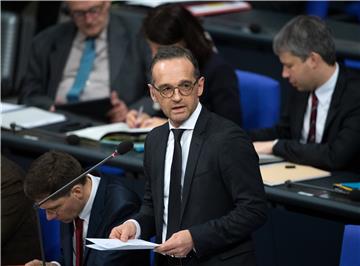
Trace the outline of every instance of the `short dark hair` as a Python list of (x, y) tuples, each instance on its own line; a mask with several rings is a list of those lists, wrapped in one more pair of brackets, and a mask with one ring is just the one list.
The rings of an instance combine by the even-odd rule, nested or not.
[(213, 43), (206, 35), (204, 30), (198, 19), (191, 14), (186, 8), (179, 4), (164, 4), (150, 10), (147, 16), (143, 21), (142, 29), (147, 39), (160, 45), (172, 45), (181, 41), (185, 43), (186, 48), (190, 50), (196, 58), (200, 66), (203, 66), (210, 56), (213, 51)]
[(319, 17), (302, 15), (294, 18), (285, 25), (274, 38), (273, 47), (274, 53), (278, 55), (284, 52), (290, 52), (294, 55), (301, 58), (304, 62), (308, 58), (311, 52), (315, 52), (319, 54), (326, 63), (330, 65), (334, 65), (336, 61), (336, 53), (335, 44), (330, 30), (325, 23)]
[[(152, 74), (154, 65), (160, 61), (179, 58), (184, 58), (190, 61), (192, 64), (194, 68), (194, 74), (193, 74), (196, 79), (200, 77), (200, 73), (198, 63), (196, 59), (191, 52), (191, 51), (185, 48), (177, 46), (165, 46), (159, 48), (151, 63), (150, 69), (151, 71), (151, 76)], [(154, 82), (153, 77), (152, 78), (152, 82)]]
[[(78, 176), (83, 172), (83, 170), (79, 162), (69, 154), (57, 151), (50, 151), (45, 153), (35, 160), (33, 161), (25, 178), (24, 187), (25, 194), (32, 200), (38, 200), (53, 193), (58, 189)], [(56, 195), (53, 199), (57, 199), (68, 194), (71, 189), (71, 187), (63, 192)], [(85, 184), (86, 180), (86, 175), (81, 179), (75, 184)]]

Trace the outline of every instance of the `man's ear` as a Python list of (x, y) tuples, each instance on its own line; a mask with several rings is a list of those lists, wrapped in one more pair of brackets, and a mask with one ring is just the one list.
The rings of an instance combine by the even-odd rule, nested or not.
[(73, 186), (70, 192), (71, 196), (78, 199), (82, 199), (83, 197), (84, 190), (82, 185), (80, 184), (76, 184), (78, 185)]
[(148, 88), (149, 88), (150, 95), (154, 103), (157, 103), (158, 102), (155, 94), (155, 90), (151, 84), (148, 84)]
[(322, 58), (319, 54), (315, 52), (311, 52), (308, 58), (308, 61), (311, 68), (314, 69), (318, 67), (322, 60)]
[(205, 82), (205, 78), (204, 77), (200, 77), (198, 81), (198, 85), (197, 96), (199, 97), (203, 94)]

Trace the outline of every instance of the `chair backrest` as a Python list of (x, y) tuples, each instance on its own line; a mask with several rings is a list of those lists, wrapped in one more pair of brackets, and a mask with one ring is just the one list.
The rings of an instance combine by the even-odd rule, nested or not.
[(45, 210), (41, 209), (39, 209), (39, 213), (42, 232), (42, 236), (46, 261), (55, 261), (59, 259), (60, 257), (61, 248), (60, 227), (60, 222), (57, 220), (53, 220), (49, 221), (47, 220)]
[(340, 262), (340, 266), (351, 266), (360, 265), (360, 225), (345, 225), (345, 229), (344, 230), (342, 246)]
[(18, 37), (20, 25), (20, 20), (17, 14), (5, 11), (2, 11), (1, 14), (1, 89), (2, 97), (12, 94), (12, 90), (15, 80), (15, 71), (17, 46), (18, 42)]
[(274, 125), (278, 122), (280, 115), (280, 87), (279, 82), (269, 77), (259, 74), (251, 72), (236, 70), (236, 74), (238, 79), (238, 84), (242, 114), (243, 128), (248, 130), (251, 129), (270, 127)]

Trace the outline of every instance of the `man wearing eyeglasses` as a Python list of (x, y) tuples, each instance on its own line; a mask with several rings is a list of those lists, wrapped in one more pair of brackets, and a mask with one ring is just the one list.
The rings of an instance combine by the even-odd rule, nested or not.
[(171, 265), (256, 265), (254, 250), (251, 238), (251, 233), (264, 223), (266, 206), (264, 199), (264, 191), (258, 164), (258, 158), (251, 142), (243, 130), (234, 123), (210, 112), (198, 102), (204, 90), (205, 78), (200, 76), (197, 63), (190, 51), (184, 48), (174, 46), (160, 47), (151, 64), (152, 82), (149, 86), (151, 96), (154, 102), (158, 103), (168, 119), (168, 123), (154, 129), (148, 134), (145, 145), (144, 171), (148, 180), (142, 207), (136, 216), (111, 230), (110, 237), (126, 241), (132, 238), (147, 238), (156, 234), (156, 242), (162, 244), (154, 250), (159, 253), (156, 257), (156, 266)]
[(143, 59), (149, 57), (150, 52), (142, 36), (138, 34), (139, 26), (133, 21), (110, 12), (111, 1), (65, 1), (71, 16), (71, 21), (56, 25), (42, 32), (34, 39), (27, 73), (19, 100), (28, 105), (35, 105), (46, 109), (55, 110), (57, 105), (97, 99), (110, 98), (112, 108), (107, 113), (108, 120), (112, 122), (125, 121), (126, 115), (130, 106), (135, 108), (140, 105), (147, 91), (146, 84), (146, 67)]

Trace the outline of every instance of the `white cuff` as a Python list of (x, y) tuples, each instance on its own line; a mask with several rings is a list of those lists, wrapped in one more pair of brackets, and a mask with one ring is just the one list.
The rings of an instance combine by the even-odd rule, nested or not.
[(60, 266), (62, 265), (58, 262), (56, 261), (52, 261), (49, 263), (56, 265), (56, 266)]
[(133, 219), (130, 219), (126, 221), (126, 222), (130, 221), (128, 222), (133, 222), (135, 224), (136, 228), (135, 240), (136, 239), (138, 239), (140, 237), (141, 233), (141, 229), (140, 225), (137, 221)]

